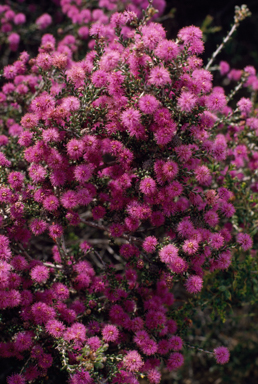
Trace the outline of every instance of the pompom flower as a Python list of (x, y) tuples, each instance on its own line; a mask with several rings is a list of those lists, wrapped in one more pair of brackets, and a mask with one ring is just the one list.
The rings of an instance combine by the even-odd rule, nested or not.
[(131, 350), (133, 351), (129, 351), (127, 354), (123, 359), (123, 365), (126, 369), (127, 370), (131, 372), (138, 372), (143, 365), (144, 364), (140, 355), (136, 350)]
[(228, 362), (230, 357), (230, 354), (227, 348), (222, 346), (215, 349), (214, 348), (214, 353), (216, 360), (217, 363), (220, 364), (224, 364)]
[(184, 362), (184, 358), (182, 354), (178, 352), (175, 352), (170, 355), (167, 363), (167, 367), (169, 371), (175, 370), (182, 366)]
[(117, 340), (119, 335), (119, 332), (116, 326), (110, 325), (108, 325), (104, 327), (102, 331), (103, 339), (108, 342), (111, 341), (113, 342)]
[(49, 272), (48, 268), (42, 265), (37, 265), (39, 266), (35, 266), (30, 272), (31, 277), (35, 282), (40, 283), (38, 284), (44, 283), (48, 280), (49, 276)]
[(193, 294), (200, 292), (202, 288), (203, 284), (203, 279), (199, 276), (195, 275), (197, 276), (190, 276), (187, 280), (185, 284), (185, 286), (188, 292), (191, 293), (195, 293)]

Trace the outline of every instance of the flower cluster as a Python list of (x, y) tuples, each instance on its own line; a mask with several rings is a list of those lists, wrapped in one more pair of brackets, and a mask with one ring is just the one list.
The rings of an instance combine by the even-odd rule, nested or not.
[[(234, 189), (245, 178), (244, 166), (253, 171), (258, 167), (258, 150), (254, 143), (250, 148), (240, 140), (250, 136), (257, 145), (258, 120), (250, 98), (240, 98), (234, 110), (227, 104), (234, 95), (226, 96), (223, 88), (214, 86), (212, 73), (204, 67), (199, 55), (205, 50), (201, 30), (193, 25), (180, 30), (175, 41), (168, 40), (161, 24), (150, 21), (154, 9), (149, 5), (142, 20), (138, 20), (138, 4), (131, 3), (130, 9), (119, 13), (117, 3), (101, 0), (98, 5), (114, 12), (110, 20), (100, 8), (92, 11), (82, 8), (80, 2), (61, 0), (62, 11), (79, 27), (78, 34), (83, 40), (90, 35), (95, 41), (81, 61), (74, 60), (76, 37), (72, 35), (58, 40), (50, 33), (42, 37), (37, 56), (29, 60), (29, 53), (23, 52), (13, 64), (5, 66), (3, 74), (5, 81), (0, 93), (1, 109), (6, 115), (0, 122), (3, 133), (0, 137), (0, 232), (0, 308), (7, 323), (12, 315), (21, 326), (5, 336), (0, 344), (0, 357), (27, 360), (22, 373), (8, 377), (8, 384), (30, 382), (46, 375), (49, 368), (57, 365), (66, 369), (71, 384), (107, 380), (112, 383), (136, 383), (143, 374), (150, 383), (159, 384), (161, 377), (160, 369), (176, 370), (184, 364), (182, 329), (182, 319), (178, 319), (174, 293), (177, 285), (182, 287), (186, 297), (199, 294), (205, 289), (204, 276), (230, 268), (237, 248), (246, 252), (254, 246), (247, 223), (236, 223), (237, 209), (233, 201), (239, 199)], [(232, 81), (239, 80), (247, 89), (256, 90), (257, 77), (254, 68), (248, 66), (239, 75), (222, 62), (219, 70)], [(217, 347), (213, 354), (220, 365), (230, 360), (227, 347)], [(45, 29), (51, 22), (51, 16), (44, 14), (37, 21), (38, 28)], [(107, 242), (110, 255), (99, 250), (97, 232)], [(257, 182), (250, 176), (250, 190), (257, 194)], [(53, 246), (38, 254), (43, 241)], [(165, 5), (160, 1), (156, 5), (161, 12)]]

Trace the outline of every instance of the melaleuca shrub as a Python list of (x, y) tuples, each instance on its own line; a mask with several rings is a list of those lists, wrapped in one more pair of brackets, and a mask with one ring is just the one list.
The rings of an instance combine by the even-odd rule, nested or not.
[[(71, 55), (76, 52), (77, 56), (80, 57), (80, 51), (84, 52), (88, 47), (92, 48), (94, 44), (94, 40), (90, 39), (89, 30), (91, 26), (95, 25), (102, 24), (102, 32), (105, 33), (105, 37), (110, 41), (114, 40), (115, 34), (113, 26), (109, 23), (112, 16), (117, 10), (122, 11), (126, 9), (135, 12), (139, 17), (144, 13), (148, 5), (148, 1), (118, 2), (102, 0), (98, 2), (88, 1), (87, 2), (68, 0), (54, 0), (47, 2), (41, 6), (36, 3), (31, 3), (27, 4), (23, 1), (19, 1), (12, 5), (9, 0), (4, 0), (3, 5), (0, 5), (0, 51), (2, 55), (2, 62), (5, 67), (7, 61), (13, 61), (12, 57), (17, 57), (21, 50), (25, 48), (30, 53), (35, 54), (42, 38), (40, 52), (47, 53), (53, 50), (53, 41), (47, 38), (48, 34), (58, 37), (62, 47), (66, 44), (66, 48), (57, 48), (62, 54)], [(153, 4), (157, 10), (150, 16), (153, 20), (163, 14), (166, 5), (164, 0), (155, 0)], [(129, 26), (123, 26), (123, 34), (129, 34), (131, 29)]]
[[(204, 68), (199, 56), (204, 50), (201, 29), (192, 26), (181, 29), (175, 41), (167, 40), (163, 27), (157, 23), (146, 23), (153, 14), (153, 8), (149, 6), (145, 18), (139, 21), (133, 10), (114, 14), (110, 21), (117, 38), (108, 39), (102, 23), (93, 24), (89, 32), (95, 40), (95, 47), (78, 63), (66, 51), (69, 41), (56, 42), (52, 35), (44, 38), (52, 44), (47, 53), (41, 46), (35, 59), (30, 59), (24, 52), (14, 64), (4, 68), (5, 83), (1, 93), (3, 114), (0, 157), (1, 173), (0, 201), (1, 205), (0, 277), (1, 293), (0, 306), (5, 326), (0, 349), (0, 357), (24, 360), (22, 372), (9, 377), (8, 383), (33, 381), (56, 369), (66, 369), (70, 383), (101, 381), (116, 383), (137, 383), (139, 378), (145, 376), (151, 384), (161, 380), (160, 369), (176, 370), (184, 364), (182, 331), (186, 320), (178, 316), (173, 291), (179, 285), (190, 296), (202, 292), (204, 276), (227, 268), (231, 265), (237, 243), (246, 251), (252, 247), (252, 240), (243, 228), (236, 230), (233, 226), (236, 209), (233, 204), (234, 195), (228, 182), (226, 164), (230, 146), (228, 137), (219, 130), (225, 116), (232, 122), (242, 109), (250, 109), (250, 102), (239, 101), (237, 111), (230, 114), (223, 88), (213, 86), (211, 72)], [(98, 239), (87, 234), (99, 234), (119, 253), (111, 260), (99, 250)], [(229, 353), (226, 347), (217, 347), (213, 354), (220, 365), (229, 361)], [(123, 28), (128, 26), (132, 29), (128, 35), (123, 35)], [(246, 70), (245, 77), (249, 79), (250, 71)], [(18, 71), (22, 63), (23, 73)]]

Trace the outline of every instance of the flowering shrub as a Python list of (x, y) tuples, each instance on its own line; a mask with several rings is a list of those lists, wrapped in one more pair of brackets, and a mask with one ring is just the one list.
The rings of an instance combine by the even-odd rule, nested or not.
[[(38, 380), (57, 368), (66, 370), (71, 384), (96, 382), (135, 383), (143, 376), (151, 383), (160, 383), (162, 368), (173, 372), (184, 364), (183, 348), (187, 348), (182, 337), (187, 321), (177, 309), (174, 294), (179, 285), (188, 297), (205, 292), (205, 278), (222, 273), (253, 247), (252, 235), (256, 233), (251, 216), (256, 214), (246, 205), (246, 216), (242, 217), (243, 188), (249, 191), (251, 208), (256, 204), (257, 183), (253, 176), (257, 160), (257, 120), (253, 99), (241, 98), (233, 111), (228, 104), (243, 85), (255, 93), (258, 80), (254, 68), (247, 67), (237, 75), (226, 63), (220, 63), (221, 74), (240, 82), (227, 97), (223, 88), (212, 85), (213, 76), (209, 69), (212, 61), (204, 68), (200, 55), (204, 49), (201, 29), (192, 26), (181, 29), (175, 41), (167, 40), (162, 25), (151, 20), (156, 10), (150, 5), (139, 20), (134, 9), (119, 12), (114, 2), (100, 2), (99, 6), (114, 12), (107, 15), (99, 8), (94, 19), (78, 0), (76, 5), (61, 0), (62, 11), (71, 19), (74, 26), (81, 25), (77, 35), (58, 40), (51, 34), (43, 34), (36, 58), (30, 58), (28, 52), (21, 52), (17, 61), (3, 68), (4, 83), (1, 90), (0, 193), (1, 212), (0, 221), (0, 307), (5, 328), (0, 345), (0, 355), (4, 358), (15, 358), (21, 361), (21, 372), (8, 377), (9, 384)], [(82, 60), (77, 61), (73, 56), (78, 35), (82, 38), (90, 36), (95, 42)], [(230, 357), (227, 347), (217, 346), (212, 353), (218, 364), (226, 364)], [(246, 6), (236, 10), (235, 23), (229, 36), (248, 13)], [(35, 22), (40, 30), (49, 27), (51, 16), (44, 14)], [(84, 25), (92, 21), (90, 28)]]

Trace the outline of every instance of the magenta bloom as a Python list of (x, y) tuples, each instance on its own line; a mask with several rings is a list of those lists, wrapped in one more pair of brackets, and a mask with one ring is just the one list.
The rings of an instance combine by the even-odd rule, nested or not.
[(148, 371), (147, 376), (150, 383), (157, 384), (160, 382), (161, 378), (161, 373), (159, 372), (155, 369), (152, 369)]
[(197, 99), (195, 95), (190, 92), (187, 91), (183, 91), (178, 99), (178, 105), (180, 110), (184, 112), (191, 112), (191, 111), (195, 106), (197, 102)]
[(18, 189), (22, 186), (23, 182), (24, 176), (22, 173), (18, 172), (11, 172), (8, 176), (8, 181), (12, 187), (13, 188), (17, 190)]
[(159, 254), (161, 261), (165, 263), (169, 263), (173, 262), (173, 259), (178, 256), (178, 249), (172, 244), (168, 244), (168, 245), (164, 247), (160, 250)]
[(110, 325), (108, 325), (104, 327), (102, 331), (103, 339), (108, 342), (110, 341), (113, 342), (117, 340), (118, 338), (119, 332), (116, 326)]
[(161, 59), (167, 61), (171, 61), (177, 57), (179, 53), (179, 48), (177, 44), (175, 42), (166, 40), (165, 39), (160, 42), (154, 52), (156, 56), (157, 56)]
[(143, 96), (142, 96), (139, 101), (139, 107), (141, 111), (147, 114), (153, 114), (158, 107), (159, 105), (159, 101), (152, 95), (148, 94)]
[(216, 360), (217, 363), (220, 364), (224, 364), (228, 362), (230, 357), (230, 354), (227, 348), (222, 346), (215, 349), (214, 348), (214, 353)]
[(184, 252), (190, 255), (195, 254), (197, 251), (199, 246), (197, 241), (192, 239), (188, 240), (186, 240), (183, 245), (183, 247), (182, 247)]
[(76, 160), (80, 158), (82, 156), (84, 148), (83, 142), (79, 140), (75, 139), (71, 139), (67, 144), (67, 152), (70, 158)]
[(202, 32), (200, 28), (193, 26), (188, 26), (190, 27), (185, 27), (180, 30), (178, 34), (178, 38), (182, 40), (185, 44), (196, 42), (194, 41), (202, 39)]
[(44, 29), (48, 27), (52, 22), (52, 18), (49, 14), (45, 13), (46, 14), (42, 14), (36, 21), (36, 25), (40, 28), (38, 29)]
[(25, 384), (25, 379), (23, 375), (19, 374), (13, 374), (13, 375), (8, 377), (7, 379), (7, 383), (10, 384)]
[(47, 267), (40, 265), (36, 266), (30, 271), (30, 273), (32, 279), (33, 280), (40, 284), (43, 283), (44, 283), (48, 280), (49, 276), (49, 271)]
[(221, 248), (224, 244), (224, 239), (222, 235), (218, 233), (214, 233), (212, 234), (211, 235), (210, 242), (211, 246), (215, 249), (217, 249)]
[(178, 352), (175, 352), (170, 355), (167, 363), (167, 367), (169, 371), (175, 370), (182, 366), (184, 362), (184, 358), (182, 354)]
[(49, 320), (46, 324), (46, 329), (49, 334), (54, 337), (57, 338), (62, 336), (65, 329), (65, 327), (63, 323), (59, 321), (55, 320)]
[(156, 184), (155, 179), (154, 181), (151, 177), (147, 177), (142, 180), (141, 179), (139, 190), (144, 194), (148, 195), (154, 193), (156, 190)]
[(237, 105), (239, 109), (242, 113), (250, 114), (251, 110), (252, 112), (253, 105), (252, 101), (250, 99), (246, 98), (242, 97), (244, 98), (242, 98), (238, 101)]
[(143, 248), (146, 252), (151, 253), (155, 252), (156, 246), (158, 243), (157, 239), (155, 239), (157, 238), (153, 236), (149, 236), (147, 237), (146, 237), (143, 243)]
[(138, 372), (143, 365), (144, 364), (140, 355), (136, 350), (131, 350), (133, 351), (129, 351), (123, 360), (123, 364), (126, 369), (127, 370), (131, 372)]
[(199, 276), (195, 275), (197, 276), (190, 276), (187, 280), (185, 284), (186, 288), (189, 293), (197, 293), (201, 291), (203, 284), (203, 279)]
[(54, 238), (52, 239), (56, 239), (60, 237), (63, 233), (63, 227), (59, 224), (51, 224), (53, 225), (49, 226), (49, 233), (50, 237)]
[(72, 190), (69, 190), (63, 194), (61, 198), (61, 202), (63, 206), (67, 209), (75, 208), (78, 204), (78, 198), (76, 192)]
[(34, 219), (30, 224), (30, 228), (33, 233), (33, 234), (38, 235), (42, 234), (47, 228), (48, 226), (47, 222), (46, 222), (43, 220), (38, 219)]
[(251, 237), (247, 234), (243, 233), (239, 233), (237, 236), (237, 243), (240, 244), (244, 251), (248, 250), (248, 249), (252, 248), (253, 242)]
[(56, 210), (58, 208), (59, 204), (58, 198), (57, 198), (53, 195), (49, 195), (51, 196), (46, 197), (43, 202), (43, 205), (45, 209), (51, 212)]
[(181, 350), (183, 346), (183, 342), (181, 338), (178, 336), (173, 336), (169, 339), (169, 343), (170, 349), (171, 349), (175, 351)]
[(156, 353), (158, 349), (158, 345), (154, 340), (150, 339), (146, 340), (145, 340), (141, 346), (141, 348), (144, 354), (146, 354), (148, 356), (152, 355)]
[(99, 338), (100, 337), (94, 336), (90, 338), (87, 341), (87, 343), (93, 351), (95, 351), (99, 348), (101, 347), (101, 342)]
[(80, 384), (78, 383), (88, 384), (92, 383), (92, 378), (90, 376), (89, 372), (84, 370), (70, 376), (69, 384)]
[(195, 169), (195, 173), (197, 181), (202, 185), (206, 185), (206, 183), (210, 181), (210, 171), (206, 166), (202, 165), (203, 166), (200, 166)]
[(32, 345), (33, 344), (32, 337), (30, 333), (25, 331), (26, 332), (19, 332), (15, 337), (15, 348), (20, 352), (22, 352), (29, 349)]
[(223, 61), (221, 61), (219, 65), (220, 69), (220, 74), (223, 76), (229, 72), (230, 68), (229, 64), (227, 62)]
[(121, 120), (122, 122), (125, 127), (131, 129), (136, 127), (140, 124), (141, 120), (141, 115), (139, 111), (135, 109), (131, 108), (130, 108), (126, 110), (121, 114)]
[(178, 274), (180, 274), (186, 270), (187, 269), (187, 265), (186, 261), (182, 258), (178, 256), (176, 257), (172, 258), (174, 259), (169, 263), (169, 268), (174, 272)]
[(157, 87), (166, 85), (171, 83), (170, 75), (167, 69), (166, 69), (162, 66), (160, 67), (155, 67), (152, 69), (151, 69), (149, 78), (148, 82), (149, 84), (157, 86)]

